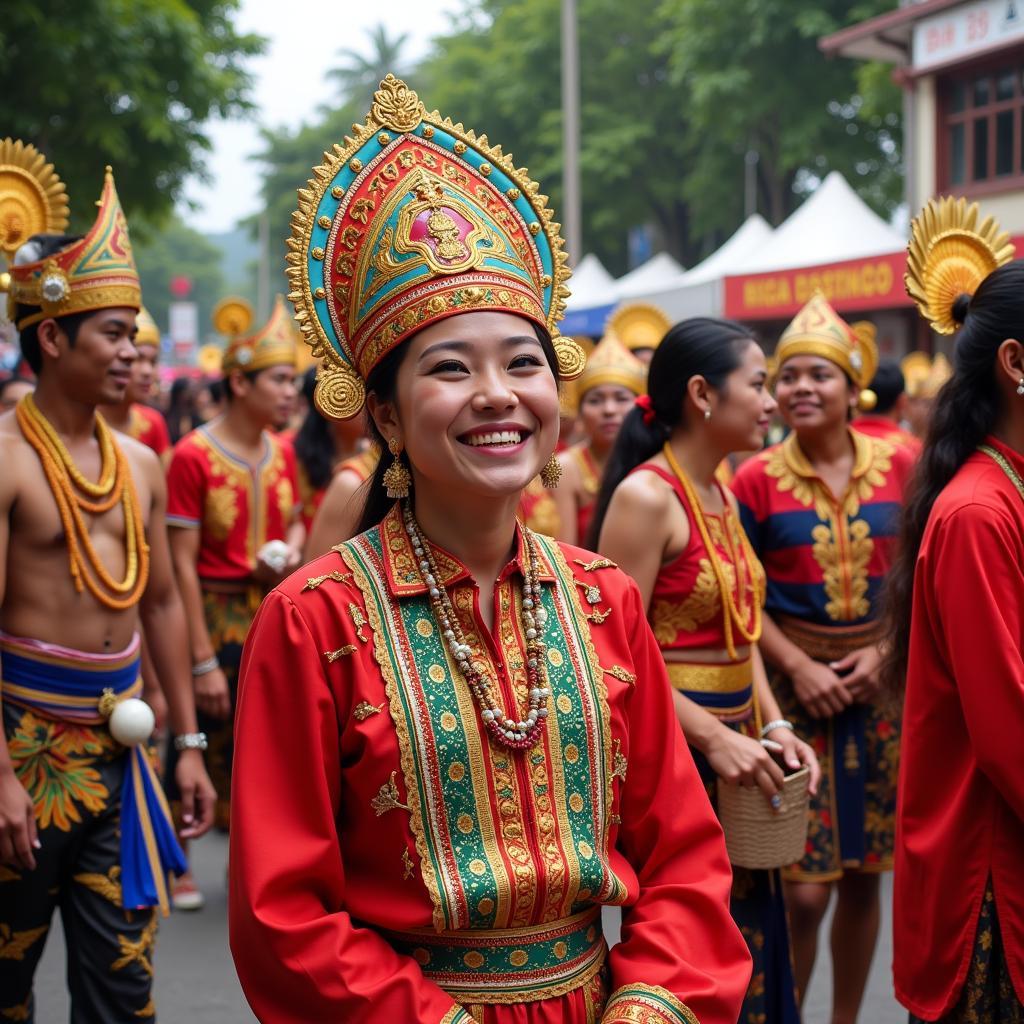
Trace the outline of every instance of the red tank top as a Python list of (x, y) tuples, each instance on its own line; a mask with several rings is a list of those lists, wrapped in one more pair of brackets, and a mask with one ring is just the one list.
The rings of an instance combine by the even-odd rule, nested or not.
[[(660, 569), (653, 589), (648, 616), (661, 651), (683, 653), (688, 650), (726, 649), (725, 616), (717, 578), (697, 522), (682, 485), (672, 473), (646, 462), (632, 472), (651, 471), (671, 485), (688, 519), (691, 537), (684, 551)], [(666, 660), (672, 685), (709, 710), (729, 717), (746, 713), (751, 705), (752, 670), (749, 657), (723, 664), (684, 663), (676, 658)], [(753, 628), (755, 593), (765, 593), (764, 570), (755, 556), (749, 565), (743, 542), (742, 527), (720, 482), (725, 512), (720, 516), (704, 513), (709, 534), (747, 631)], [(740, 647), (745, 641), (734, 631), (734, 643)]]

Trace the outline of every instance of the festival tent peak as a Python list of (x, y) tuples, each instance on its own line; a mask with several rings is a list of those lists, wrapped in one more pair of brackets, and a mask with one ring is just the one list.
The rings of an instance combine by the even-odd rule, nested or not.
[(838, 172), (831, 172), (809, 198), (775, 230), (765, 244), (729, 269), (724, 282), (724, 315), (734, 319), (757, 322), (790, 318), (819, 290), (842, 314), (864, 313), (910, 305), (902, 284), (906, 242), (905, 235), (873, 211)]
[(584, 256), (574, 269), (568, 284), (571, 293), (567, 301), (567, 312), (559, 326), (560, 332), (565, 335), (601, 336), (605, 322), (615, 303), (614, 286), (616, 281), (593, 253)]
[(663, 252), (655, 255), (642, 264), (615, 281), (613, 290), (616, 298), (622, 300), (639, 296), (644, 296), (661, 291), (675, 283), (681, 275), (685, 273), (683, 266), (667, 253)]
[(906, 247), (906, 238), (877, 214), (862, 200), (839, 172), (832, 171), (815, 192), (773, 232), (770, 239), (727, 270), (728, 275), (764, 272), (819, 265), (901, 251)]
[(723, 278), (738, 264), (767, 243), (773, 232), (767, 221), (758, 214), (753, 214), (738, 228), (736, 232), (713, 253), (689, 270), (678, 269), (673, 275), (664, 277), (653, 287), (623, 287), (625, 278), (615, 283), (615, 294), (624, 303), (634, 301), (648, 302), (659, 307), (675, 322), (694, 316), (720, 316), (723, 308)]

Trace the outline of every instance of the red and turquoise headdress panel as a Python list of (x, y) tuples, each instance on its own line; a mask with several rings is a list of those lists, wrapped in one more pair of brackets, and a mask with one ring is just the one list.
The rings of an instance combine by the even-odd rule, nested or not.
[(421, 328), (462, 312), (488, 310), (516, 313), (547, 329), (553, 337), (562, 378), (576, 377), (584, 366), (584, 353), (575, 341), (559, 336), (556, 326), (564, 313), (569, 271), (558, 226), (538, 185), (499, 148), (436, 112), (428, 113), (415, 92), (390, 74), (381, 84), (365, 122), (329, 152), (299, 195), (299, 208), (293, 215), (288, 264), (292, 300), (304, 338), (322, 361), (315, 398), (323, 413), (336, 418), (349, 418), (363, 407), (366, 377), (387, 354)]

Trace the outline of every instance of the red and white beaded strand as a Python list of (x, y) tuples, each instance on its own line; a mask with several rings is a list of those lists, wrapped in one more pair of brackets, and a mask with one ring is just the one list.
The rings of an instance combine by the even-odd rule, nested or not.
[(538, 742), (548, 714), (547, 702), (550, 695), (546, 673), (546, 645), (541, 637), (548, 615), (541, 605), (541, 588), (538, 581), (538, 562), (535, 544), (530, 532), (524, 529), (528, 565), (524, 567), (524, 579), (521, 619), (526, 642), (526, 668), (529, 693), (529, 709), (524, 719), (517, 721), (507, 716), (495, 697), (496, 686), (487, 678), (483, 665), (472, 659), (472, 648), (467, 644), (450, 597), (439, 581), (439, 576), (429, 543), (423, 538), (409, 504), (403, 504), (404, 524), (428, 592), (434, 617), (461, 673), (481, 709), (481, 716), (490, 735), (497, 744), (512, 749), (528, 749)]

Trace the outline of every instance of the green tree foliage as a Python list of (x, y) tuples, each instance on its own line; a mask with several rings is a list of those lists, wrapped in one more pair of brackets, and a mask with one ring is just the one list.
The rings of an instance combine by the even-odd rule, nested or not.
[(831, 170), (839, 170), (879, 212), (890, 213), (901, 194), (899, 93), (885, 68), (825, 57), (816, 46), (819, 37), (892, 8), (892, 0), (765, 0), (664, 0), (660, 11), (666, 26), (658, 48), (668, 55), (672, 86), (685, 102), (692, 129), (702, 141), (698, 159), (685, 173), (685, 199), (694, 209), (697, 232), (720, 227), (718, 210), (728, 210), (735, 220), (737, 201), (742, 195), (743, 154), (749, 150), (757, 154), (758, 209), (776, 225), (792, 211), (806, 192)]
[(131, 221), (159, 222), (179, 199), (186, 176), (204, 173), (203, 153), (211, 147), (203, 126), (210, 117), (236, 117), (250, 112), (250, 77), (244, 59), (263, 51), (262, 38), (236, 32), (232, 24), (241, 0), (7, 0), (0, 16), (0, 93), (3, 97), (4, 133), (34, 144), (51, 160), (69, 188), (73, 229), (88, 227), (102, 186), (104, 164), (113, 164), (120, 196)]
[(368, 107), (381, 80), (390, 72), (400, 78), (407, 72), (404, 51), (410, 38), (408, 32), (390, 36), (385, 25), (379, 24), (368, 32), (370, 51), (367, 56), (361, 49), (345, 48), (338, 52), (344, 62), (329, 72), (327, 76), (337, 84), (339, 94), (359, 106)]
[(180, 275), (188, 277), (193, 283), (189, 300), (198, 303), (199, 329), (202, 337), (209, 333), (213, 306), (225, 295), (226, 287), (222, 266), (223, 255), (221, 249), (182, 222), (179, 217), (173, 216), (159, 232), (134, 245), (134, 251), (142, 285), (143, 301), (164, 333), (168, 328), (168, 307), (171, 300), (170, 285), (172, 279)]
[[(885, 68), (826, 58), (817, 48), (820, 36), (892, 7), (891, 0), (649, 0), (634, 5), (615, 0), (577, 0), (581, 62), (581, 154), (584, 250), (596, 252), (613, 272), (625, 271), (627, 231), (639, 225), (652, 225), (662, 246), (689, 266), (723, 241), (743, 221), (745, 153), (758, 152), (758, 210), (775, 223), (781, 222), (828, 171), (838, 169), (882, 213), (890, 211), (901, 195), (899, 95)], [(500, 143), (542, 183), (558, 212), (562, 196), (560, 0), (470, 0), (448, 33), (434, 41), (431, 54), (404, 77), (429, 105)], [(359, 48), (342, 52), (344, 63), (334, 77), (342, 88), (341, 103), (297, 131), (266, 133), (264, 196), (271, 213), (271, 239), (286, 236), (295, 193), (320, 151), (339, 141), (367, 109), (370, 83), (401, 62), (401, 40), (376, 32), (363, 59)]]

